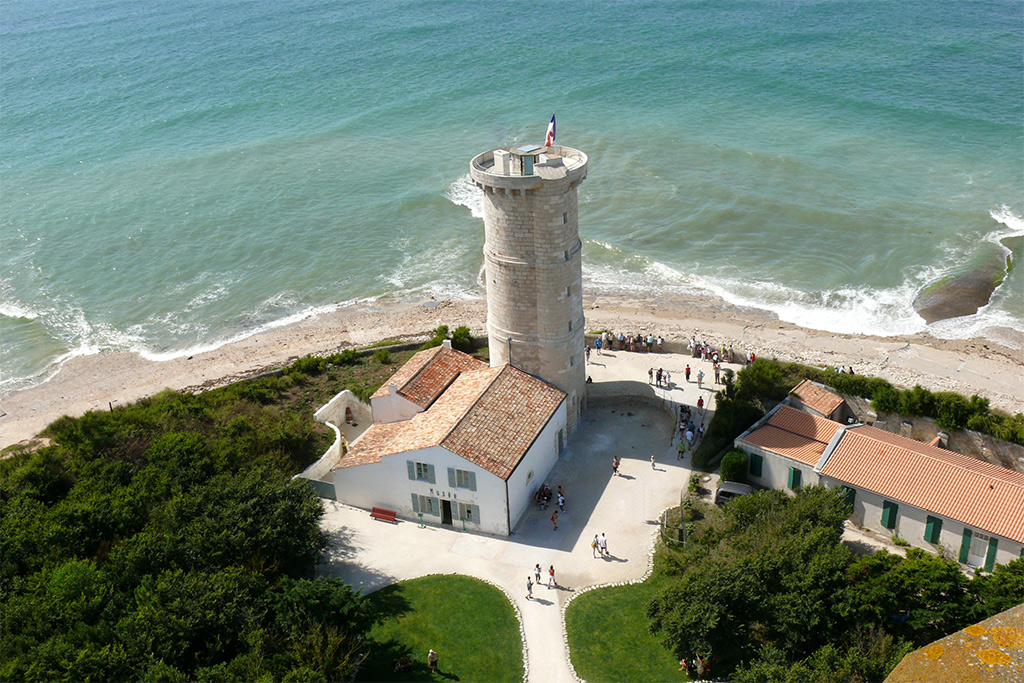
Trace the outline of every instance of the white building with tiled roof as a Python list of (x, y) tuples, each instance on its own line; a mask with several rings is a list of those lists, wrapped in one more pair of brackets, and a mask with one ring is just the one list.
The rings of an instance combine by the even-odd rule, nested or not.
[(399, 517), (431, 524), (459, 525), (471, 530), (508, 536), (559, 456), (566, 438), (566, 393), (507, 364), (491, 367), (446, 345), (416, 353), (371, 399), (374, 424), (354, 442), (333, 471), (336, 500), (367, 509), (378, 507), (396, 511)]
[(734, 441), (734, 446), (748, 454), (748, 481), (762, 486), (792, 491), (802, 485), (820, 484), (843, 488), (853, 505), (852, 522), (874, 531), (902, 538), (914, 546), (942, 553), (966, 565), (991, 570), (995, 563), (1005, 564), (1024, 555), (1024, 474), (865, 425), (845, 425), (798, 410), (782, 403)]

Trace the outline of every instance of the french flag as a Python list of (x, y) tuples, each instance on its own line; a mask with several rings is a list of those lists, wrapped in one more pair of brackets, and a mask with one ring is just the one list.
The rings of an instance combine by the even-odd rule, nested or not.
[(545, 142), (545, 147), (550, 147), (554, 146), (555, 142), (556, 130), (556, 123), (555, 116), (553, 113), (550, 123), (548, 124)]

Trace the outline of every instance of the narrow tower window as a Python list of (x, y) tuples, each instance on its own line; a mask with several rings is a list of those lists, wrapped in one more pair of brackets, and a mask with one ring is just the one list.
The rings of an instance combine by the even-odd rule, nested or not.
[(563, 224), (567, 224), (567, 212), (563, 212), (562, 216), (563, 222)]

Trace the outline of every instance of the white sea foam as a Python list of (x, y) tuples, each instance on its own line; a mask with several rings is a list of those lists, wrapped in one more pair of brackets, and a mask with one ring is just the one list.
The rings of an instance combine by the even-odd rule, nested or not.
[(456, 205), (468, 207), (472, 216), (479, 219), (484, 219), (484, 199), (483, 192), (473, 182), (471, 176), (467, 173), (451, 183), (442, 195)]
[[(371, 303), (380, 297), (366, 297), (328, 304), (309, 307), (288, 315), (255, 326), (249, 329), (209, 342), (180, 349), (164, 351), (155, 351), (145, 347), (139, 347), (131, 349), (147, 360), (159, 362), (172, 360), (215, 350), (224, 346), (270, 330), (288, 326), (315, 317), (333, 312), (342, 308)], [(259, 311), (275, 306), (280, 303), (282, 294), (279, 294), (264, 302), (253, 312), (251, 317), (259, 317)]]
[(39, 313), (28, 307), (18, 303), (4, 301), (0, 303), (0, 316), (16, 319), (20, 319), (33, 320), (39, 318)]

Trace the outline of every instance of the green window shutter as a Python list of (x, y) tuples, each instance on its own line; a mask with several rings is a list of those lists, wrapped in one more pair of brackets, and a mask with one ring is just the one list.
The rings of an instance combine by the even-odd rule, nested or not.
[(479, 523), (480, 519), (480, 510), (479, 506), (475, 505), (469, 506), (472, 519), (473, 522)]
[(429, 511), (429, 513), (435, 516), (440, 516), (440, 510), (439, 499), (435, 497), (429, 498), (431, 504), (431, 508)]
[(842, 487), (846, 500), (846, 502), (852, 506), (855, 504), (856, 494), (856, 489), (848, 486), (844, 486)]
[(450, 487), (455, 488), (457, 487), (456, 472), (455, 468), (450, 467), (447, 468), (449, 484)]
[(941, 532), (942, 524), (942, 520), (938, 518), (930, 516), (927, 516), (925, 536), (926, 541), (933, 544), (938, 543)]
[(419, 513), (419, 498), (417, 494), (411, 494), (412, 508), (414, 513)]
[(749, 460), (749, 469), (751, 476), (758, 477), (762, 477), (763, 456), (756, 454), (751, 454)]
[(467, 472), (469, 481), (469, 488), (472, 492), (477, 490), (476, 481), (476, 474), (473, 472)]
[(435, 473), (435, 469), (434, 465), (427, 464), (427, 468), (428, 472), (427, 473), (427, 480), (432, 484), (436, 483)]
[(789, 488), (794, 490), (800, 487), (802, 478), (802, 473), (799, 469), (791, 467), (789, 471)]
[(407, 461), (408, 472), (408, 476), (410, 480), (415, 480), (416, 478), (415, 463), (412, 461)]
[(998, 540), (995, 536), (991, 536), (989, 541), (984, 568), (985, 571), (992, 571), (995, 564), (996, 553), (998, 545)]
[(896, 522), (898, 510), (898, 505), (888, 501), (883, 501), (882, 519), (881, 520), (883, 527), (888, 529), (892, 529), (896, 526)]
[(972, 530), (966, 527), (963, 532), (962, 541), (958, 559), (960, 563), (965, 564), (968, 562), (972, 536)]

